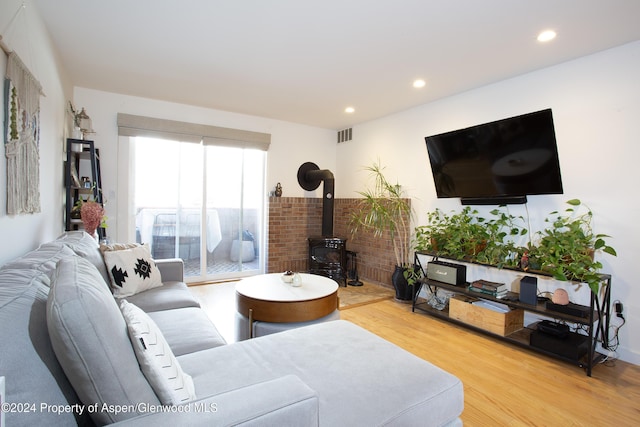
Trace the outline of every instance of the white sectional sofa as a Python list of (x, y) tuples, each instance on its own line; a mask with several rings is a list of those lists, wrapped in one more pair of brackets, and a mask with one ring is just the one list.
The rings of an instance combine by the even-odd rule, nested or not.
[(168, 425), (213, 426), (239, 425), (302, 426), (461, 426), (459, 417), (463, 409), (463, 386), (456, 377), (351, 323), (340, 320), (314, 325), (231, 344), (226, 343), (182, 281), (182, 264), (180, 260), (157, 261), (163, 285), (124, 298), (129, 304), (140, 308), (159, 330), (183, 375), (193, 387), (181, 404), (166, 404), (164, 394), (149, 377), (137, 351), (146, 351), (145, 341), (140, 346), (131, 332), (131, 319), (125, 317), (108, 284), (109, 275), (96, 242), (84, 232), (69, 232), (0, 268), (0, 375), (5, 377), (5, 421), (8, 426), (55, 426), (115, 424), (142, 426)]

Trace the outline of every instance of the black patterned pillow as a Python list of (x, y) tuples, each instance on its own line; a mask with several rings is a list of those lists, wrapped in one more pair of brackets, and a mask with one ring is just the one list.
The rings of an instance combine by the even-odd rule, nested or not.
[(160, 272), (151, 256), (149, 246), (147, 245), (129, 244), (127, 245), (115, 245), (111, 247), (102, 246), (101, 249), (109, 275), (113, 293), (116, 298), (121, 298), (133, 295), (146, 290), (163, 285)]

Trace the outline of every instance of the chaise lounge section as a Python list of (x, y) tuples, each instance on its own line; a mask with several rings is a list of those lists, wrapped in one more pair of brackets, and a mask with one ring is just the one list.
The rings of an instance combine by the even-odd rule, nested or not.
[[(106, 266), (95, 241), (83, 232), (68, 232), (59, 238), (0, 268), (0, 339), (3, 344), (0, 373), (6, 380), (6, 401), (22, 411), (5, 411), (5, 423), (12, 426), (43, 425), (57, 426), (80, 425), (229, 425), (362, 426), (395, 425), (447, 426), (462, 425), (459, 417), (463, 409), (463, 386), (456, 377), (349, 322), (338, 320), (286, 331), (227, 345), (182, 281), (181, 260), (156, 261), (163, 285), (122, 298), (115, 298)], [(175, 388), (186, 397), (178, 404), (166, 404), (165, 393), (149, 375), (138, 351), (142, 348), (131, 335), (132, 323), (129, 314), (123, 307), (134, 307), (152, 330), (157, 330), (187, 384), (193, 383), (193, 394), (186, 393), (188, 386)]]

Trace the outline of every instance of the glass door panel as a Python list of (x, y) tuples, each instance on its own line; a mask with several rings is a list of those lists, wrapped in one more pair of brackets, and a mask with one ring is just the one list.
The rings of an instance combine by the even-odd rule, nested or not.
[(206, 192), (207, 212), (216, 211), (219, 220), (221, 241), (213, 252), (208, 254), (207, 265), (208, 273), (220, 279), (244, 276), (258, 273), (264, 270), (261, 254), (261, 237), (263, 233), (264, 201), (264, 171), (265, 155), (263, 151), (214, 146), (207, 146)]
[(192, 282), (234, 278), (264, 271), (263, 260), (260, 255), (264, 220), (264, 185), (265, 153), (260, 151), (145, 138), (135, 138), (135, 159), (134, 163), (136, 228), (137, 241), (150, 244), (153, 257), (157, 259), (178, 257), (184, 260), (186, 281)]

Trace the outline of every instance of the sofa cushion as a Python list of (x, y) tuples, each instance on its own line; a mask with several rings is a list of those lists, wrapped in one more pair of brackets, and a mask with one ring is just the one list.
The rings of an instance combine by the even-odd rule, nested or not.
[(182, 282), (168, 282), (164, 281), (162, 286), (153, 288), (127, 297), (127, 300), (140, 308), (147, 313), (151, 312), (190, 307), (199, 308), (200, 304), (198, 300), (189, 290), (186, 284)]
[(350, 426), (399, 425), (441, 426), (455, 421), (463, 409), (463, 386), (458, 378), (393, 344), (347, 321), (336, 320), (274, 334), (177, 357), (184, 371), (192, 376), (199, 395), (217, 394), (262, 381), (266, 381), (288, 374), (294, 374), (320, 395), (320, 425), (327, 426), (346, 425)]
[[(47, 306), (47, 325), (53, 349), (71, 384), (84, 404), (113, 405), (109, 408), (140, 403), (158, 406), (160, 402), (141, 371), (127, 332), (127, 327), (118, 305), (95, 267), (87, 261), (78, 257), (60, 260), (53, 276)], [(91, 412), (91, 416), (97, 424), (104, 424), (126, 419), (140, 414), (138, 405), (130, 412), (102, 411)]]
[(201, 308), (190, 307), (152, 312), (147, 313), (160, 329), (173, 352), (177, 356), (227, 344), (225, 340), (220, 334), (205, 312)]
[(67, 231), (56, 239), (54, 242), (63, 244), (71, 249), (79, 256), (87, 260), (97, 268), (101, 275), (106, 285), (108, 285), (110, 281), (108, 273), (101, 252), (100, 254), (99, 245), (95, 238), (83, 231)]
[(157, 287), (162, 286), (162, 280), (160, 272), (151, 257), (149, 245), (134, 245), (114, 246), (113, 248), (103, 245), (101, 249), (110, 279), (110, 282), (113, 294), (116, 298), (123, 298)]
[(136, 306), (124, 300), (119, 304), (127, 326), (130, 339), (142, 371), (162, 403), (166, 405), (177, 405), (196, 399), (194, 385), (191, 377), (184, 373), (159, 328), (149, 316)]
[(2, 269), (21, 270), (25, 270), (34, 269), (45, 273), (50, 276), (55, 269), (58, 261), (64, 257), (75, 256), (75, 254), (69, 247), (62, 244), (63, 243), (49, 242), (42, 245), (37, 249), (28, 253), (21, 257), (2, 266)]

